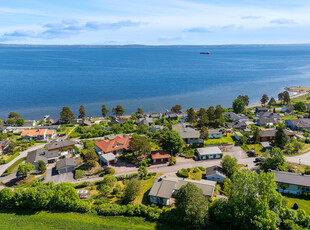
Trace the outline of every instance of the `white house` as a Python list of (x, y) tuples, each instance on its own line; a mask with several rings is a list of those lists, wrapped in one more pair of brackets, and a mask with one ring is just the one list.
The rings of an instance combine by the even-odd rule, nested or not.
[(196, 150), (197, 156), (199, 160), (212, 159), (218, 159), (222, 158), (223, 154), (223, 152), (217, 147), (205, 147), (203, 148), (197, 148)]

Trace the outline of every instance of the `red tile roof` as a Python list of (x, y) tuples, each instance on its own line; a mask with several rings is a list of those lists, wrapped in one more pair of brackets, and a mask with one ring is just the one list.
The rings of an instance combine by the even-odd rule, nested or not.
[(29, 130), (23, 130), (21, 134), (22, 137), (27, 135), (28, 136), (33, 136), (44, 135), (46, 129), (31, 129)]
[(95, 143), (95, 145), (105, 153), (110, 152), (121, 149), (126, 149), (126, 151), (129, 147), (130, 137), (126, 137), (118, 136), (111, 140), (103, 140)]
[(163, 150), (155, 150), (157, 151), (152, 151), (151, 154), (151, 158), (154, 159), (161, 159), (170, 158), (171, 156), (167, 151)]

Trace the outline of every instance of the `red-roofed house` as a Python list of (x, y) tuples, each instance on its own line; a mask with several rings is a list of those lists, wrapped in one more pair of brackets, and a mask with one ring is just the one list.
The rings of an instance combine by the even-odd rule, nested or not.
[(103, 163), (108, 165), (113, 164), (117, 162), (117, 157), (118, 155), (123, 153), (129, 149), (129, 147), (130, 137), (117, 136), (112, 140), (103, 140), (95, 143), (96, 149), (97, 154), (98, 152), (99, 158)]
[(51, 129), (31, 129), (27, 130), (23, 130), (21, 134), (22, 139), (33, 140), (43, 140), (52, 138), (56, 137), (56, 131)]
[(151, 154), (151, 158), (153, 163), (156, 163), (169, 162), (171, 158), (171, 156), (167, 151), (163, 150), (155, 150), (157, 151), (152, 151)]

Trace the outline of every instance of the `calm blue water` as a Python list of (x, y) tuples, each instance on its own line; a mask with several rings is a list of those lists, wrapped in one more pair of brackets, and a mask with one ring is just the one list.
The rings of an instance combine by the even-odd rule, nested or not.
[[(220, 46), (198, 47), (73, 47), (69, 46), (59, 47), (16, 47), (0, 46), (0, 76), (1, 80), (0, 99), (0, 118), (6, 117), (10, 111), (16, 111), (26, 118), (40, 119), (46, 113), (57, 119), (62, 106), (70, 106), (74, 113), (78, 114), (78, 108), (81, 104), (85, 104), (87, 115), (100, 115), (102, 103), (106, 104), (110, 109), (120, 103), (125, 109), (127, 114), (134, 112), (139, 106), (147, 112), (163, 111), (176, 104), (180, 104), (185, 108), (192, 107), (197, 108), (220, 104), (224, 106), (231, 106), (232, 100), (240, 94), (249, 94), (251, 104), (258, 102), (264, 92), (271, 96), (275, 96), (287, 86), (310, 86), (310, 46), (293, 46)], [(203, 51), (210, 51), (212, 55), (199, 55)]]

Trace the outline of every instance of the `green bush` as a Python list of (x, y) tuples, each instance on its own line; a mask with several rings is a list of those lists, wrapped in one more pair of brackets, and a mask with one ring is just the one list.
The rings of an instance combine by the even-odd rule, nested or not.
[(206, 168), (205, 168), (201, 166), (202, 167), (197, 167), (203, 172), (207, 171), (206, 170)]
[(183, 168), (179, 170), (177, 171), (179, 172), (177, 172), (179, 176), (184, 178), (188, 178), (189, 174), (188, 170), (187, 169), (183, 169)]
[(82, 170), (77, 169), (76, 171), (75, 169), (75, 177), (76, 181), (77, 179), (81, 179), (85, 174), (85, 172), (86, 171)]
[(122, 189), (120, 184), (116, 184), (116, 186), (113, 190), (113, 195), (116, 195), (120, 193), (121, 189)]
[(169, 166), (172, 166), (176, 164), (176, 160), (174, 156), (172, 156), (169, 162)]
[(142, 166), (148, 167), (151, 166), (151, 159), (149, 158), (146, 159), (139, 162), (139, 167)]
[(196, 167), (195, 169), (194, 167), (193, 173), (199, 173), (200, 171), (200, 169)]
[(115, 172), (114, 168), (109, 168), (108, 171), (109, 176), (110, 175), (114, 175), (115, 173)]

